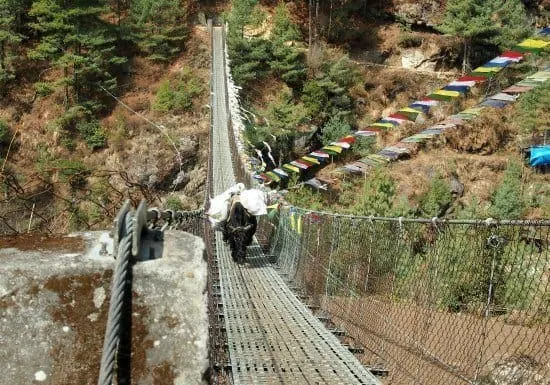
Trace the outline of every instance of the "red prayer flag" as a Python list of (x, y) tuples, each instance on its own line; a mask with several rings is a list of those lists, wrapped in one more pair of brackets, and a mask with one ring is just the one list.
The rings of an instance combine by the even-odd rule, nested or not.
[(410, 118), (404, 115), (397, 113), (395, 113), (388, 116), (391, 118), (392, 118), (404, 120), (411, 120)]
[(338, 142), (343, 142), (350, 143), (350, 144), (354, 143), (356, 139), (354, 138), (356, 137), (351, 136), (347, 136), (343, 138), (342, 137), (339, 141), (338, 139)]
[(456, 81), (471, 81), (480, 82), (484, 82), (488, 79), (486, 77), (482, 76), (464, 76), (460, 78)]
[(524, 54), (516, 51), (507, 51), (500, 55), (501, 57), (516, 58), (523, 58), (524, 56)]

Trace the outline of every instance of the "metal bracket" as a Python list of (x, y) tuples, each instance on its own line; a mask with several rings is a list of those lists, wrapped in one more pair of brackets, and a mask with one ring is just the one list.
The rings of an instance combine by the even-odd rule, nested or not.
[(147, 216), (147, 208), (146, 201), (142, 200), (139, 205), (134, 215), (133, 219), (134, 223), (132, 241), (132, 253), (133, 257), (137, 257), (139, 253), (139, 248), (141, 243), (141, 239), (142, 233), (146, 226)]

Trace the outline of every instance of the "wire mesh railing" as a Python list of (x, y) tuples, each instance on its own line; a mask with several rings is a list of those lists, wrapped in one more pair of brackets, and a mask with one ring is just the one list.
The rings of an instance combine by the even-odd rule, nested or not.
[(314, 307), (318, 306), (340, 328), (366, 349), (361, 361), (368, 367), (384, 367), (388, 374), (388, 384), (492, 384), (501, 376), (512, 378), (521, 377), (525, 383), (544, 384), (550, 377), (550, 251), (550, 221), (451, 221), (362, 218), (313, 212), (282, 206), (273, 226), (263, 225), (263, 237), (269, 245), (280, 270), (294, 286), (299, 287)]

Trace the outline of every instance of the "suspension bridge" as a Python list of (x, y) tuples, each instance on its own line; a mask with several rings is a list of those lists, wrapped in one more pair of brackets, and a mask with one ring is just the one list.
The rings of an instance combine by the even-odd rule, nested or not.
[[(459, 385), (515, 383), (545, 385), (550, 383), (550, 221), (449, 220), (363, 217), (325, 213), (282, 205), (274, 220), (260, 222), (258, 237), (249, 249), (246, 266), (233, 263), (228, 247), (204, 219), (207, 201), (202, 209), (184, 212), (150, 209), (143, 203), (134, 212), (127, 204), (120, 210), (113, 233), (112, 253), (117, 255), (97, 385), (111, 385), (116, 374), (121, 381), (120, 359), (129, 358), (121, 320), (126, 310), (124, 298), (133, 297), (128, 284), (132, 259), (152, 259), (161, 253), (155, 246), (167, 228), (176, 228), (198, 235), (204, 240), (208, 262), (208, 299), (210, 367), (209, 380), (211, 384), (391, 384)], [(223, 28), (212, 26), (211, 129), (211, 150), (207, 194), (216, 195), (239, 181), (247, 182), (251, 180), (237, 154), (229, 105)], [(198, 238), (179, 233), (165, 233), (163, 242), (176, 244), (180, 250), (187, 241), (196, 251), (202, 247)], [(192, 276), (182, 270), (181, 260), (170, 265), (170, 272), (184, 287)], [(193, 312), (180, 290), (177, 313)], [(363, 348), (354, 354), (337, 335)], [(189, 356), (184, 357), (192, 367), (204, 366), (204, 362)], [(164, 334), (176, 326), (166, 313)], [(15, 289), (9, 298), (2, 294), (0, 305), (7, 310)], [(203, 294), (199, 278), (193, 285), (198, 296)], [(16, 356), (16, 343), (5, 352)], [(164, 276), (157, 276), (157, 285), (167, 280)], [(44, 373), (38, 371), (34, 377), (40, 381)], [(173, 294), (166, 289), (163, 301)], [(107, 253), (97, 245), (97, 254)], [(68, 315), (75, 310), (67, 304)]]
[[(228, 246), (221, 240), (221, 234), (216, 234), (215, 245), (219, 266), (224, 317), (227, 330), (227, 337), (232, 375), (235, 384), (379, 384), (377, 380), (304, 305), (282, 280), (268, 260), (257, 243), (249, 248), (248, 266), (239, 266), (232, 262)], [(219, 194), (236, 183), (231, 154), (228, 124), (229, 118), (227, 109), (223, 35), (221, 27), (213, 27), (213, 61), (212, 156), (214, 166), (212, 172), (212, 189), (214, 194)]]
[[(148, 222), (151, 229), (159, 221), (199, 235), (205, 240), (209, 264), (210, 384), (392, 384), (459, 385), (506, 383), (511, 379), (527, 384), (547, 384), (550, 377), (550, 280), (547, 273), (550, 268), (550, 221), (450, 220), (360, 217), (325, 213), (283, 206), (274, 221), (260, 223), (258, 238), (248, 250), (247, 265), (233, 264), (228, 247), (204, 221), (204, 209), (188, 212), (148, 210), (142, 204), (133, 217), (125, 207), (118, 216), (119, 264), (124, 265), (120, 247), (129, 252), (131, 240), (137, 249), (140, 240), (132, 228), (124, 230), (124, 224), (133, 223), (139, 230)], [(222, 27), (212, 27), (211, 151), (207, 192), (211, 195), (219, 194), (238, 181), (248, 183), (251, 179), (237, 153), (229, 106), (224, 35)], [(113, 341), (106, 338), (101, 373), (112, 371)], [(364, 348), (360, 361), (335, 335), (343, 334)], [(330, 317), (322, 321), (309, 308), (317, 308)], [(289, 283), (300, 290), (300, 297), (290, 288)], [(373, 375), (373, 371), (385, 376), (381, 379)], [(107, 333), (113, 334), (108, 322)]]

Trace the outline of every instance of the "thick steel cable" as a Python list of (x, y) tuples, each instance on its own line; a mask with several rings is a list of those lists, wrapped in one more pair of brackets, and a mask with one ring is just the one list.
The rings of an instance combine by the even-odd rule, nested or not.
[(124, 234), (119, 244), (117, 252), (117, 260), (111, 288), (111, 297), (109, 307), (105, 336), (99, 374), (98, 385), (111, 385), (113, 376), (116, 352), (120, 337), (120, 321), (122, 313), (123, 301), (125, 292), (126, 280), (132, 247), (133, 217), (129, 212), (125, 219), (125, 229)]

